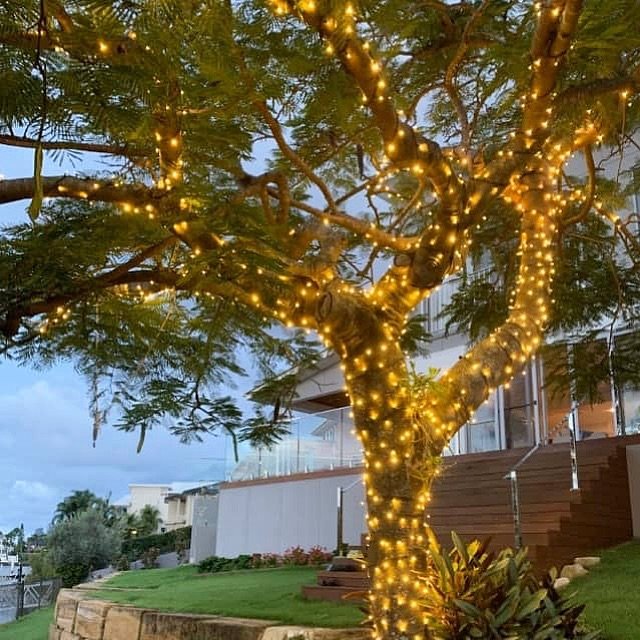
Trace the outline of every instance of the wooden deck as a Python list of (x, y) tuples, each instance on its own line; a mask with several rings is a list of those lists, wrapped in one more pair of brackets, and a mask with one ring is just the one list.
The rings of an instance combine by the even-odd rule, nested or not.
[[(580, 490), (571, 491), (570, 444), (553, 444), (540, 448), (518, 468), (518, 478), (523, 544), (529, 548), (531, 559), (540, 571), (572, 561), (574, 557), (622, 542), (632, 537), (632, 528), (626, 456), (626, 445), (640, 443), (640, 436), (623, 438), (601, 438), (578, 443), (577, 450)], [(509, 480), (503, 478), (525, 453), (524, 449), (454, 457), (444, 461), (441, 476), (434, 485), (432, 503), (428, 511), (429, 522), (443, 543), (450, 539), (450, 531), (454, 530), (467, 540), (491, 537), (491, 547), (495, 549), (514, 545), (515, 539)]]
[[(541, 573), (553, 566), (561, 566), (572, 561), (574, 557), (591, 553), (632, 538), (632, 523), (627, 470), (626, 449), (628, 445), (640, 444), (640, 436), (588, 440), (577, 443), (577, 453), (580, 489), (571, 491), (571, 465), (569, 444), (552, 444), (538, 449), (517, 469), (523, 544), (527, 546), (536, 570)], [(450, 541), (450, 533), (453, 529), (465, 540), (492, 538), (490, 548), (495, 550), (514, 545), (515, 540), (510, 485), (505, 476), (526, 453), (526, 448), (450, 457), (444, 460), (442, 471), (432, 490), (432, 501), (427, 512), (429, 523), (444, 546)], [(341, 583), (336, 575), (336, 584), (322, 586), (324, 579), (320, 573), (317, 587), (309, 588), (308, 597), (338, 599), (348, 592), (351, 585)], [(360, 581), (358, 591), (364, 586)]]

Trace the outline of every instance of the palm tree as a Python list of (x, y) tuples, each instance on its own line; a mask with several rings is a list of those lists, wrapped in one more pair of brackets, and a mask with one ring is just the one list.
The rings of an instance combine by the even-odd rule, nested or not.
[(150, 535), (156, 532), (162, 522), (159, 509), (150, 505), (145, 505), (141, 510), (138, 515), (139, 526), (138, 533), (143, 536)]
[(96, 496), (94, 493), (88, 490), (76, 490), (70, 495), (64, 498), (57, 506), (52, 522), (54, 524), (73, 518), (81, 513), (93, 508), (99, 507), (104, 501)]

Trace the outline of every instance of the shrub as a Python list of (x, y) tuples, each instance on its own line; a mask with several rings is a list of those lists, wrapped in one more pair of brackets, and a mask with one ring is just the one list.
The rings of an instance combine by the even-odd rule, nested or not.
[(252, 555), (251, 560), (251, 567), (255, 569), (260, 568), (264, 566), (262, 555), (263, 554), (256, 553)]
[(240, 555), (233, 559), (214, 556), (203, 559), (198, 566), (198, 571), (202, 573), (214, 573), (223, 571), (242, 570), (276, 567), (282, 564), (296, 565), (321, 564), (330, 560), (332, 556), (323, 548), (318, 546), (310, 549), (308, 553), (298, 546), (286, 550), (283, 556), (271, 553), (247, 555)]
[(562, 596), (553, 588), (554, 572), (539, 582), (532, 571), (526, 550), (505, 549), (497, 554), (487, 552), (487, 544), (474, 541), (467, 545), (453, 532), (453, 549), (448, 553), (442, 550), (432, 535), (428, 547), (428, 569), (424, 578), (424, 598), (420, 603), (421, 612), (426, 622), (425, 637), (434, 640), (456, 640), (462, 638), (497, 638), (554, 640), (598, 638), (597, 634), (580, 632), (576, 621), (584, 606), (576, 606)]
[(142, 555), (142, 559), (143, 565), (145, 569), (151, 569), (156, 567), (158, 558), (160, 554), (160, 550), (156, 547), (150, 547), (144, 551)]
[(156, 547), (160, 553), (167, 553), (177, 551), (177, 541), (181, 536), (190, 541), (191, 535), (191, 527), (185, 527), (160, 534), (156, 534), (137, 538), (135, 537), (125, 541), (122, 545), (122, 551), (132, 561), (142, 558), (144, 552), (151, 547)]
[(278, 554), (268, 553), (262, 554), (253, 554), (251, 561), (251, 568), (271, 568), (279, 566), (282, 564), (282, 558)]
[(282, 558), (278, 554), (268, 553), (262, 554), (253, 554), (251, 564), (251, 568), (270, 568), (279, 566), (282, 562)]
[(305, 565), (309, 563), (309, 557), (302, 547), (297, 546), (286, 549), (282, 557), (284, 564), (297, 565)]
[(61, 566), (56, 570), (62, 581), (62, 586), (66, 588), (70, 588), (83, 582), (87, 579), (90, 569), (89, 565), (81, 563), (69, 563)]
[(234, 560), (227, 558), (215, 556), (211, 556), (201, 561), (198, 565), (198, 572), (205, 573), (214, 573), (224, 571), (231, 571), (234, 567)]
[(308, 552), (308, 564), (313, 565), (318, 565), (330, 562), (333, 556), (326, 548), (319, 546), (315, 546), (310, 548)]
[(28, 581), (36, 581), (53, 577), (56, 575), (56, 569), (50, 554), (48, 551), (41, 551), (27, 554), (26, 558), (27, 562), (31, 568), (31, 572), (27, 578)]
[(72, 586), (85, 579), (90, 570), (103, 568), (109, 565), (111, 559), (119, 553), (121, 542), (119, 531), (108, 527), (104, 522), (102, 514), (95, 510), (89, 510), (73, 518), (54, 525), (48, 536), (48, 550), (51, 561), (57, 572), (62, 578), (65, 587)]
[(281, 556), (277, 554), (270, 553), (262, 554), (262, 562), (264, 567), (276, 567), (282, 564), (283, 560)]
[(117, 571), (128, 571), (130, 568), (130, 561), (126, 554), (122, 554), (115, 560), (114, 564)]
[(177, 556), (178, 564), (183, 564), (187, 562), (188, 558), (188, 553), (191, 541), (190, 539), (191, 529), (189, 528), (182, 528), (177, 530), (175, 536), (175, 549)]

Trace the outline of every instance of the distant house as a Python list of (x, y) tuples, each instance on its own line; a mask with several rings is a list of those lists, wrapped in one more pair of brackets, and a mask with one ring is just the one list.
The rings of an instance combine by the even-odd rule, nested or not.
[[(214, 496), (218, 494), (217, 484), (211, 482), (207, 483), (199, 483), (193, 487), (193, 483), (174, 483), (171, 489), (164, 499), (167, 506), (167, 517), (164, 526), (167, 531), (177, 528), (189, 526), (193, 526), (196, 513), (195, 507), (198, 496)], [(190, 485), (186, 488), (181, 488), (183, 485)]]
[(186, 526), (191, 526), (193, 522), (193, 497), (199, 493), (208, 493), (215, 484), (211, 481), (199, 481), (195, 482), (176, 482), (160, 484), (129, 484), (129, 495), (117, 502), (126, 506), (127, 514), (138, 514), (147, 505), (158, 509), (161, 521), (157, 532), (163, 532)]

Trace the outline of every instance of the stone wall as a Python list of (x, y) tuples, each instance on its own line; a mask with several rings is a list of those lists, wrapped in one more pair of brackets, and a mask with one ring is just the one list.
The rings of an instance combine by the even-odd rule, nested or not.
[(64, 589), (58, 595), (55, 609), (54, 620), (49, 629), (49, 640), (294, 640), (366, 640), (370, 634), (360, 629), (328, 629), (278, 625), (270, 621), (171, 613), (120, 605), (116, 603), (88, 598), (85, 591)]

